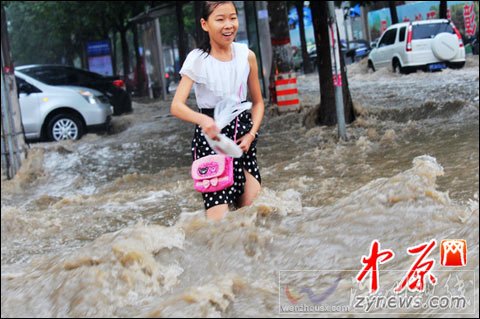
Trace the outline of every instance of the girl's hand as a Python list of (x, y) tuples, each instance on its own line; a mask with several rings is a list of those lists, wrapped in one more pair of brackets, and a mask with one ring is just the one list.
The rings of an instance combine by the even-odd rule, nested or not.
[(252, 134), (248, 133), (246, 134), (237, 140), (237, 143), (244, 153), (248, 152), (248, 151), (250, 148), (251, 144), (254, 140), (255, 138)]
[(220, 139), (216, 136), (220, 133), (220, 131), (215, 122), (211, 117), (202, 114), (202, 118), (200, 122), (198, 123), (199, 125), (202, 129), (203, 133), (209, 137), (213, 140), (218, 140)]

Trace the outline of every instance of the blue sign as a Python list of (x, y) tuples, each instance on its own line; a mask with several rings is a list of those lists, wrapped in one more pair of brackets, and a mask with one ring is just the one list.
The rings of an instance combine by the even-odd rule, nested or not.
[(360, 17), (361, 15), (361, 13), (360, 4), (355, 5), (353, 8), (350, 8), (350, 17)]
[(109, 76), (113, 75), (113, 71), (109, 40), (104, 40), (100, 41), (93, 41), (87, 43), (87, 53), (89, 70), (103, 75)]
[(103, 41), (98, 41), (88, 42), (87, 45), (87, 55), (90, 56), (99, 56), (110, 55), (110, 44), (108, 40), (101, 40)]
[[(298, 16), (297, 9), (294, 7), (290, 9), (288, 17), (289, 23), (292, 29), (296, 28), (298, 24)], [(312, 22), (311, 9), (307, 7), (303, 8), (304, 19), (304, 23), (305, 27), (307, 27), (312, 26)]]

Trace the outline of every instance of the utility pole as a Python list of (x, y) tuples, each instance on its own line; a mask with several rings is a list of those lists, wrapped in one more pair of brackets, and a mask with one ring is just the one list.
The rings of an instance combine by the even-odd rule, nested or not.
[(335, 90), (335, 98), (337, 118), (338, 128), (338, 132), (339, 136), (342, 140), (346, 140), (345, 118), (344, 111), (344, 107), (342, 87), (341, 65), (340, 58), (340, 43), (338, 38), (335, 15), (334, 1), (328, 1), (329, 21), (330, 48), (332, 59), (332, 73)]
[(1, 30), (1, 119), (1, 157), (2, 173), (6, 173), (7, 179), (12, 179), (16, 174), (20, 168), (22, 162), (26, 157), (27, 149), (24, 137), (23, 126), (21, 120), (21, 116), (17, 93), (16, 84), (14, 74), (13, 62), (10, 56), (10, 48), (8, 40), (6, 17), (3, 5), (1, 7), (1, 21), (2, 25)]

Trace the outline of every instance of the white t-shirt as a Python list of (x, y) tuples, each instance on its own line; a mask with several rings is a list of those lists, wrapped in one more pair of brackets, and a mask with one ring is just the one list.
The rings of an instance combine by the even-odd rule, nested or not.
[(183, 76), (187, 76), (194, 81), (194, 87), (197, 104), (199, 108), (213, 109), (217, 103), (225, 98), (234, 96), (240, 101), (246, 100), (247, 94), (247, 82), (250, 69), (248, 58), (249, 50), (247, 45), (233, 42), (232, 45), (233, 58), (229, 61), (221, 61), (206, 53), (199, 49), (195, 49), (189, 53), (179, 73)]

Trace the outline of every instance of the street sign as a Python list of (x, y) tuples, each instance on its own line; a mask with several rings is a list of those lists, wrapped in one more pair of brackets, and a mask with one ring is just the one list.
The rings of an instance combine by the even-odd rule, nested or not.
[(100, 41), (93, 41), (87, 43), (87, 53), (89, 70), (103, 75), (112, 76), (113, 74), (112, 62), (110, 48), (110, 44), (109, 40), (104, 40)]

